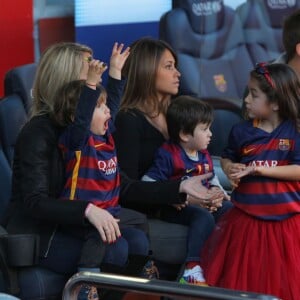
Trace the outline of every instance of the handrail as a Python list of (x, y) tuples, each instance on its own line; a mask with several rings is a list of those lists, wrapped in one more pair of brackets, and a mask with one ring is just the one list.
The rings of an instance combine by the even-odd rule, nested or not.
[(63, 300), (76, 300), (81, 284), (90, 284), (99, 288), (106, 288), (111, 290), (115, 290), (129, 292), (133, 292), (141, 294), (148, 294), (160, 296), (176, 296), (182, 299), (221, 300), (280, 300), (274, 296), (233, 290), (213, 287), (205, 287), (190, 285), (180, 284), (176, 282), (161, 280), (151, 280), (134, 277), (122, 276), (113, 274), (103, 273), (79, 272), (72, 276), (65, 285), (63, 292)]

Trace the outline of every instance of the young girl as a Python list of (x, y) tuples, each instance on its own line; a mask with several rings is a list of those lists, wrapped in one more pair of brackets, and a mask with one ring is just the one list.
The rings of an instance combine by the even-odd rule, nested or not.
[(206, 246), (204, 253), (204, 271), (208, 284), (221, 287), (271, 294), (286, 300), (300, 299), (300, 287), (298, 281), (300, 274), (300, 239), (299, 235), (300, 225), (300, 133), (300, 115), (300, 86), (297, 76), (289, 66), (282, 64), (276, 64), (268, 65), (261, 63), (250, 73), (249, 88), (250, 93), (246, 100), (246, 106), (249, 120), (239, 125), (234, 126), (230, 135), (228, 145), (222, 156), (222, 166), (224, 171), (233, 183), (235, 188), (230, 196), (235, 207), (224, 216)]

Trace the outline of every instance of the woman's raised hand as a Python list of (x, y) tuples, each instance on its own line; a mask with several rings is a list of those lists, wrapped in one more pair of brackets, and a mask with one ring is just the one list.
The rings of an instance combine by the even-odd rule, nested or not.
[(105, 71), (106, 71), (107, 67), (107, 65), (101, 61), (99, 60), (93, 59), (89, 62), (89, 66), (86, 83), (89, 87), (96, 89), (96, 85), (100, 82), (102, 81), (102, 76)]
[(93, 224), (98, 231), (101, 237), (104, 242), (112, 243), (116, 241), (117, 238), (121, 237), (121, 233), (118, 224), (119, 220), (114, 218), (109, 212), (94, 205), (91, 205), (91, 206), (86, 214), (86, 218), (88, 219), (91, 224)]
[(124, 44), (120, 44), (116, 42), (113, 47), (111, 57), (110, 56), (109, 74), (112, 78), (117, 79), (121, 79), (121, 72), (126, 60), (128, 57), (130, 53), (130, 49), (128, 46), (122, 53), (123, 47), (124, 49)]

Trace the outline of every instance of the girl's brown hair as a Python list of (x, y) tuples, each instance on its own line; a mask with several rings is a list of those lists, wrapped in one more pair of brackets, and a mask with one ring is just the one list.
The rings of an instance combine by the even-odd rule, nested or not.
[(262, 64), (258, 64), (255, 69), (251, 71), (250, 76), (257, 81), (260, 88), (262, 92), (266, 94), (269, 102), (272, 103), (276, 103), (278, 106), (278, 112), (281, 119), (286, 120), (288, 119), (294, 121), (298, 131), (300, 132), (300, 81), (295, 72), (292, 68), (285, 64), (275, 64), (263, 65), (264, 68), (261, 68)]

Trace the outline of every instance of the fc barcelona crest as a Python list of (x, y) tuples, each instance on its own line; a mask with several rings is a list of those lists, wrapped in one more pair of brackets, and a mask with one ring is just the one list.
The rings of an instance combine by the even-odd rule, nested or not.
[(205, 173), (209, 172), (210, 170), (210, 168), (209, 164), (204, 164)]
[(221, 92), (225, 92), (227, 89), (227, 83), (225, 79), (223, 74), (213, 75), (215, 85), (217, 89)]
[(291, 145), (290, 144), (290, 140), (288, 139), (280, 139), (279, 142), (278, 148), (283, 151), (290, 150)]

